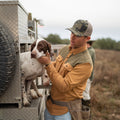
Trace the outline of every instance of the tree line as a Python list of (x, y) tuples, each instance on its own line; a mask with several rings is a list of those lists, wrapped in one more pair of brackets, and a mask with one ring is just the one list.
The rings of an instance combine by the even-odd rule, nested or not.
[[(97, 49), (105, 49), (112, 50), (116, 50), (120, 51), (120, 41), (116, 41), (110, 38), (99, 38), (101, 39), (96, 39), (94, 43), (93, 42), (93, 47)], [(68, 39), (61, 39), (59, 35), (57, 34), (49, 34), (45, 39), (52, 44), (70, 44), (70, 40)]]
[(116, 41), (110, 38), (103, 38), (95, 40), (94, 44), (93, 42), (93, 47), (99, 49), (105, 49), (112, 50), (116, 50), (120, 51), (120, 41)]
[(70, 40), (68, 39), (61, 39), (59, 35), (57, 34), (49, 34), (45, 39), (52, 44), (69, 44), (70, 42)]

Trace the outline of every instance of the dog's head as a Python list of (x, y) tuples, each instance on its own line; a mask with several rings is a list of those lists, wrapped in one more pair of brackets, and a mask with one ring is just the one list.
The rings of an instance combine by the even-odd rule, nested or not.
[(31, 58), (40, 58), (41, 56), (45, 56), (47, 52), (50, 54), (51, 54), (51, 47), (50, 43), (49, 43), (45, 40), (37, 39), (31, 46)]

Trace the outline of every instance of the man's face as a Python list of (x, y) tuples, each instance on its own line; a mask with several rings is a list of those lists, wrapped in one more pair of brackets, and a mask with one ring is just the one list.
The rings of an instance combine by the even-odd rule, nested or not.
[(89, 37), (81, 36), (81, 37), (74, 35), (76, 34), (71, 33), (70, 42), (71, 46), (73, 49), (81, 47), (85, 45), (86, 45), (86, 42), (91, 38)]

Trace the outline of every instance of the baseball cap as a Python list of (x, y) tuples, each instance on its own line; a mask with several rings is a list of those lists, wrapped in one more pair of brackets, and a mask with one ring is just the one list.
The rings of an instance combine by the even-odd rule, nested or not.
[(87, 41), (87, 43), (94, 42), (96, 41), (94, 40), (91, 40)]
[(72, 27), (73, 28), (67, 28), (67, 30), (69, 30), (75, 34), (77, 36), (91, 36), (93, 29), (91, 24), (86, 20), (77, 20)]

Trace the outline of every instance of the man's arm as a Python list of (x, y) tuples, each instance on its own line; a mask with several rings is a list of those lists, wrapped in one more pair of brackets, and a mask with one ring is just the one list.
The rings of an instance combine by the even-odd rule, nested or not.
[(73, 88), (78, 86), (81, 85), (79, 86), (83, 86), (85, 85), (87, 80), (90, 76), (91, 75), (92, 67), (89, 63), (83, 63), (85, 64), (80, 64), (73, 68), (74, 69), (70, 72), (68, 72), (68, 73), (64, 78), (58, 73), (53, 65), (54, 64), (50, 64), (50, 65), (46, 67), (47, 71), (48, 74), (53, 85), (56, 86), (57, 89), (61, 92), (66, 92)]

